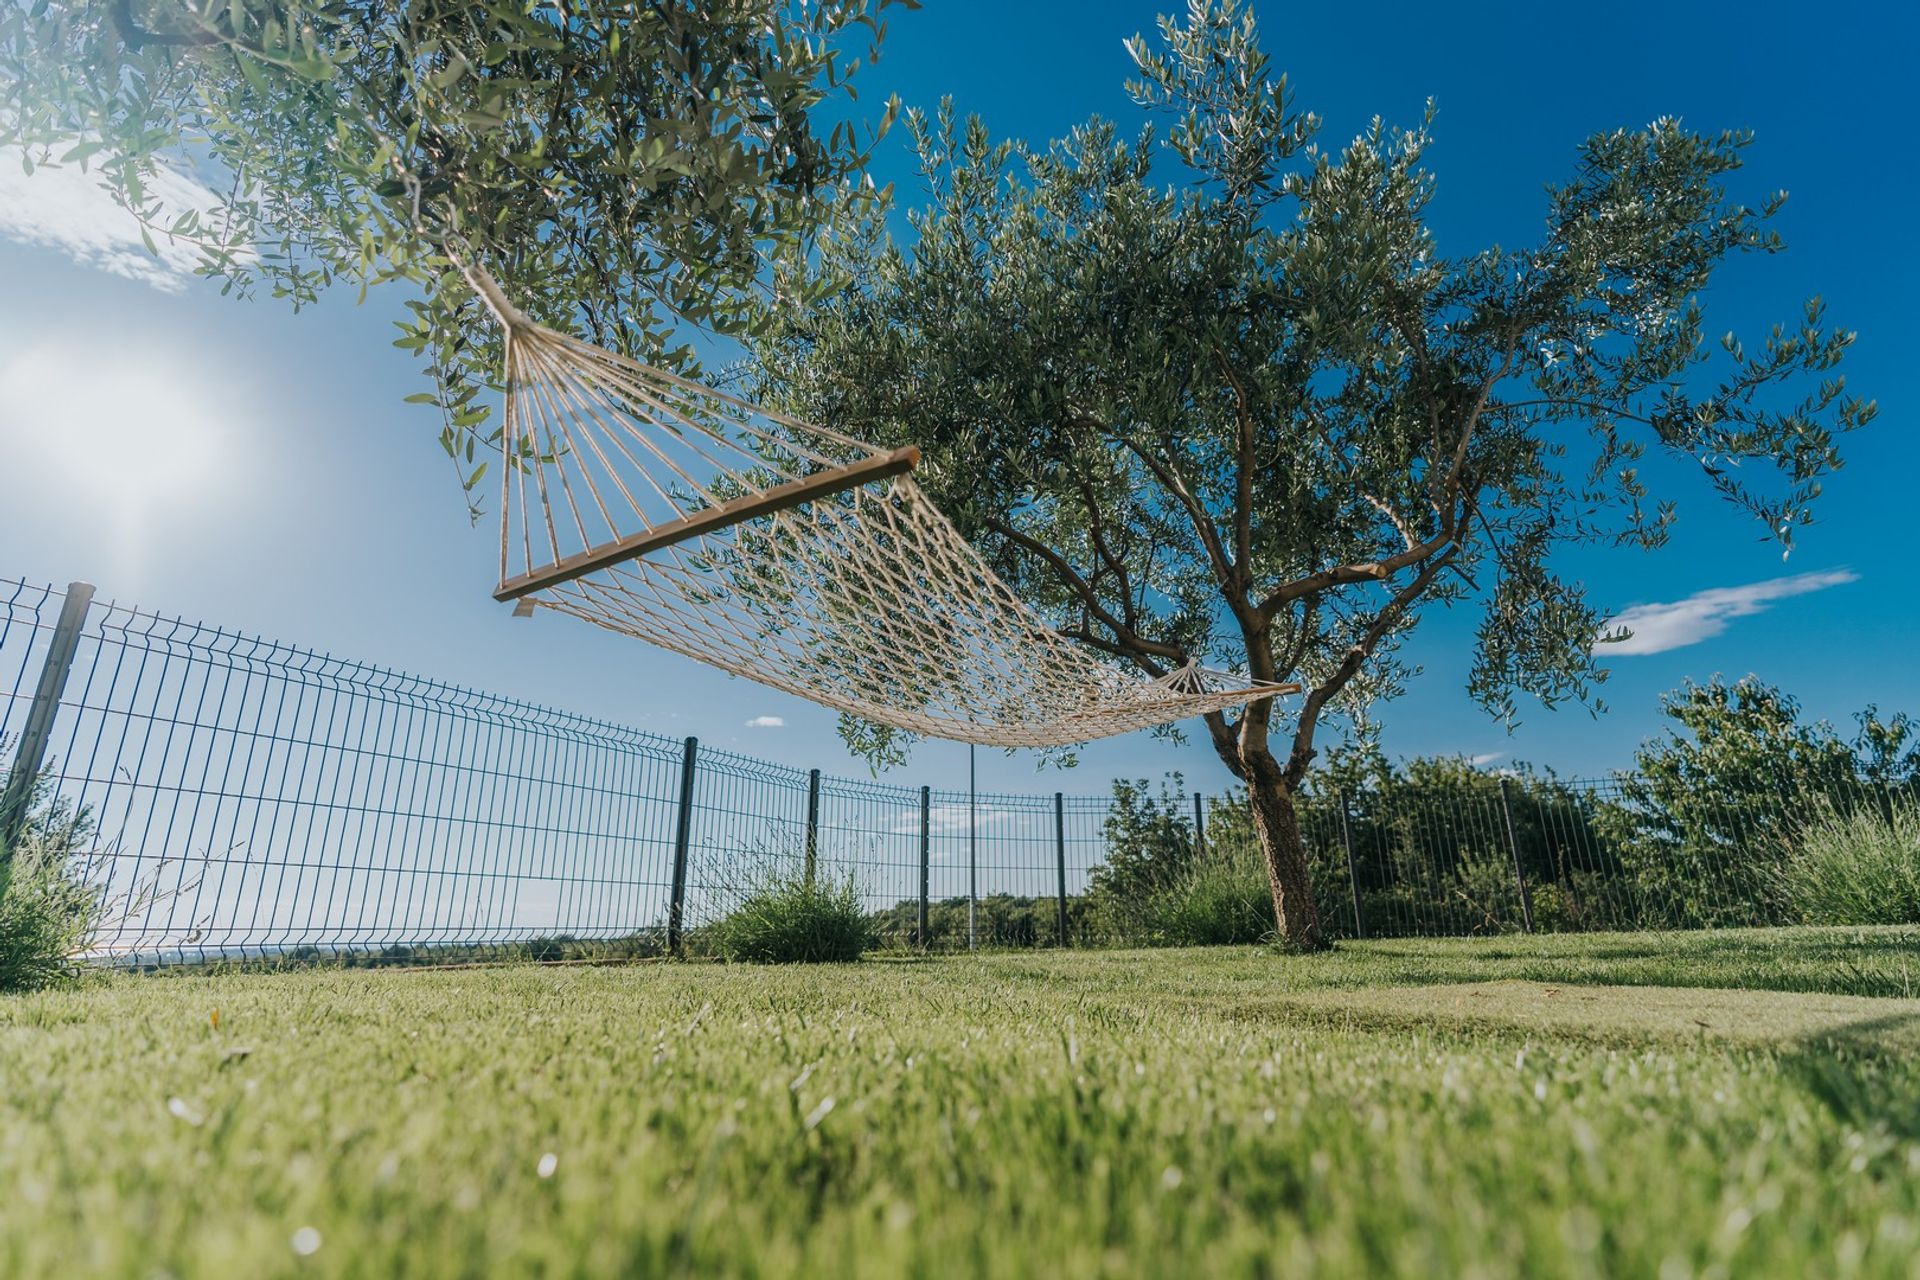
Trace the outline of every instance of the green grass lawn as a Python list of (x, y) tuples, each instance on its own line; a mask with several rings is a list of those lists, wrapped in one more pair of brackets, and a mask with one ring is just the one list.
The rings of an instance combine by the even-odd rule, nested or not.
[(1353, 944), (1305, 959), (1247, 950), (1014, 954), (801, 969), (701, 966), (114, 977), (74, 991), (0, 999), (0, 1277), (859, 1275), (1113, 1276), (1920, 1276), (1920, 930), (1849, 930)]

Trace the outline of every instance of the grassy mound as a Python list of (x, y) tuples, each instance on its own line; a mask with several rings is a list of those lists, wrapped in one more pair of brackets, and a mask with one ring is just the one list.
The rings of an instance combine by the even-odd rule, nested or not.
[(1870, 809), (1825, 819), (1812, 828), (1784, 864), (1780, 876), (1781, 894), (1790, 909), (1809, 925), (1891, 925), (1920, 924), (1920, 808), (1910, 803), (1895, 806), (1885, 813)]
[(704, 948), (724, 960), (760, 963), (852, 962), (877, 943), (874, 924), (862, 905), (854, 878), (827, 880), (775, 872), (751, 886), (732, 911), (704, 932)]
[(1268, 874), (1260, 853), (1250, 845), (1234, 845), (1195, 860), (1168, 884), (1155, 890), (1144, 905), (1149, 939), (1158, 945), (1184, 946), (1256, 944), (1272, 936), (1275, 930), (1274, 910)]

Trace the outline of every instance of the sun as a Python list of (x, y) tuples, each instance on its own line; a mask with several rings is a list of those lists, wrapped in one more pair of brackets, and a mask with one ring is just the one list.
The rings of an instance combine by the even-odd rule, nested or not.
[(185, 511), (235, 479), (236, 460), (246, 434), (234, 393), (197, 368), (194, 359), (160, 346), (131, 352), (118, 343), (97, 348), (56, 339), (21, 349), (0, 361), (0, 444), (9, 476), (38, 490), (41, 501), (144, 526)]

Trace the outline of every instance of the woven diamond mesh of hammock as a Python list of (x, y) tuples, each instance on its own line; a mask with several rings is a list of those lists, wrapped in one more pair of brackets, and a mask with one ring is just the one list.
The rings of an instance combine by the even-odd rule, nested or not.
[(914, 732), (982, 745), (1037, 748), (1081, 743), (1293, 691), (1296, 686), (1242, 684), (1192, 665), (1157, 680), (1135, 674), (1062, 637), (1014, 595), (910, 478), (918, 450), (885, 451), (636, 362), (530, 321), (484, 272), (468, 267), (466, 274), (505, 329), (507, 386), (501, 496), (500, 599), (529, 602), (583, 619), (837, 710)]

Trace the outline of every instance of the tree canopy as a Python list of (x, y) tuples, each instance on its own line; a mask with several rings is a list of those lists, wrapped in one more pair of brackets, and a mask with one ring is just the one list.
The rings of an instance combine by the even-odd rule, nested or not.
[(1443, 255), (1424, 222), (1435, 179), (1421, 164), (1432, 120), (1404, 131), (1377, 124), (1340, 150), (1324, 150), (1232, 3), (1163, 24), (1164, 51), (1133, 41), (1135, 99), (1173, 122), (1128, 136), (1098, 119), (1044, 149), (991, 139), (981, 121), (908, 113), (930, 195), (903, 246), (874, 217), (833, 243), (830, 268), (856, 285), (821, 306), (785, 306), (762, 344), (772, 392), (843, 429), (929, 446), (924, 482), (1027, 595), (1080, 640), (1157, 673), (1199, 656), (1272, 680), (1301, 675), (1311, 686), (1296, 771), (1311, 753), (1313, 715), (1347, 690), (1388, 691), (1403, 674), (1384, 659), (1428, 607), (1476, 602), (1483, 610), (1473, 690), (1495, 712), (1511, 712), (1514, 695), (1582, 696), (1596, 673), (1601, 614), (1551, 561), (1569, 543), (1662, 545), (1677, 515), (1677, 495), (1654, 492), (1639, 463), (1650, 453), (1681, 461), (1785, 546), (1809, 520), (1822, 477), (1840, 465), (1837, 437), (1874, 414), (1834, 371), (1854, 335), (1827, 325), (1817, 299), (1751, 350), (1729, 332), (1713, 377), (1700, 293), (1728, 257), (1783, 247), (1767, 223), (1784, 196), (1746, 205), (1727, 191), (1750, 140), (1744, 133), (1695, 134), (1673, 119), (1597, 135), (1578, 146), (1573, 177), (1548, 191), (1542, 239), (1532, 247)]
[[(849, 121), (823, 127), (814, 114), (878, 48), (885, 8), (918, 0), (658, 2), (476, 3), (418, 0), (37, 0), (0, 7), (0, 144), (21, 146), (26, 166), (88, 165), (149, 232), (198, 245), (206, 272), (243, 297), (261, 289), (303, 304), (334, 283), (412, 282), (421, 291), (399, 345), (426, 354), (446, 416), (443, 444), (471, 465), (490, 418), (485, 388), (498, 379), (499, 347), (450, 269), (445, 250), (454, 241), (508, 283), (530, 312), (626, 353), (685, 366), (692, 353), (672, 341), (676, 319), (733, 332), (748, 323), (767, 253), (806, 242), (834, 191), (857, 177), (892, 108), (865, 134)], [(156, 166), (186, 163), (203, 176), (218, 198), (212, 210), (165, 210), (152, 195)]]
[[(1407, 129), (1375, 123), (1343, 147), (1328, 148), (1260, 47), (1254, 19), (1232, 0), (1195, 0), (1185, 20), (1163, 19), (1157, 44), (1134, 39), (1132, 97), (1153, 119), (1133, 132), (1096, 118), (1046, 147), (992, 138), (981, 120), (908, 114), (928, 196), (903, 244), (875, 210), (845, 217), (823, 261), (788, 255), (777, 315), (761, 334), (768, 393), (798, 412), (884, 442), (919, 442), (929, 458), (919, 478), (1004, 577), (1064, 633), (1157, 676), (1192, 659), (1307, 688), (1282, 749), (1269, 747), (1274, 703), (1206, 720), (1218, 754), (1260, 800), (1300, 786), (1325, 717), (1397, 690), (1410, 672), (1395, 650), (1434, 608), (1475, 608), (1480, 619), (1470, 689), (1495, 714), (1511, 717), (1522, 694), (1548, 703), (1590, 697), (1600, 670), (1602, 609), (1560, 571), (1556, 553), (1574, 544), (1657, 548), (1668, 540), (1683, 489), (1652, 458), (1678, 462), (1785, 548), (1807, 523), (1823, 477), (1841, 464), (1838, 437), (1874, 416), (1835, 371), (1854, 335), (1828, 324), (1817, 298), (1751, 346), (1732, 333), (1710, 342), (1701, 296), (1728, 259), (1783, 247), (1769, 224), (1785, 196), (1739, 197), (1732, 189), (1752, 139), (1744, 132), (1697, 133), (1673, 118), (1597, 134), (1577, 145), (1569, 177), (1548, 189), (1534, 244), (1448, 253), (1426, 223), (1436, 180), (1425, 164), (1434, 115)], [(806, 285), (822, 272), (856, 284), (818, 305)], [(852, 725), (849, 738), (871, 749), (884, 737)]]

